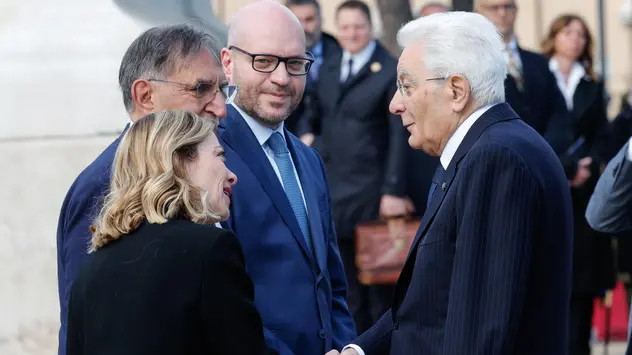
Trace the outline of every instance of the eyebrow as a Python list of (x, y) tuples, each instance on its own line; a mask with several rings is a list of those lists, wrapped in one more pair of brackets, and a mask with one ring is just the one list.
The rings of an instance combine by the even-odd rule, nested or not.
[(405, 69), (402, 69), (398, 74), (398, 78), (401, 79), (408, 79), (411, 77)]
[(213, 149), (214, 152), (224, 152), (224, 148), (220, 145), (216, 146)]
[(207, 84), (214, 85), (217, 83), (217, 79), (208, 79), (198, 78), (193, 85), (194, 86), (198, 85), (199, 84)]

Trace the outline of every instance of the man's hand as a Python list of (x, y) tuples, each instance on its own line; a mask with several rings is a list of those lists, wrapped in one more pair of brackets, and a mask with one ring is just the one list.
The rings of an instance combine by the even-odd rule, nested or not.
[(591, 176), (590, 167), (592, 163), (592, 157), (586, 157), (578, 161), (578, 167), (577, 172), (574, 178), (570, 181), (570, 185), (577, 188), (582, 186)]
[(325, 354), (326, 355), (360, 355), (353, 349), (349, 348), (342, 352), (342, 354), (337, 351), (338, 350), (332, 350)]
[(301, 135), (301, 137), (299, 138), (305, 145), (310, 146), (312, 145), (315, 139), (315, 138), (314, 134), (310, 133), (306, 133), (306, 134)]
[(413, 204), (409, 198), (404, 198), (391, 195), (383, 195), (381, 199), (380, 208), (380, 215), (385, 218), (399, 217), (408, 216), (415, 211)]

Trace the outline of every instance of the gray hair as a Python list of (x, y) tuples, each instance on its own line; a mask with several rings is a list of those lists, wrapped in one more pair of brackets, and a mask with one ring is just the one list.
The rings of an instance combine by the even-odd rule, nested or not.
[(506, 61), (503, 53), (504, 45), (501, 35), (493, 23), (480, 14), (465, 12), (445, 12), (419, 18), (406, 24), (397, 34), (398, 43), (404, 48), (412, 44), (420, 44), (423, 52), (419, 55), (428, 70), (436, 77), (447, 77), (457, 74), (463, 75), (469, 81), (472, 96), (478, 107), (497, 102), (505, 101), (505, 94), (504, 81), (507, 75)]
[(146, 31), (133, 41), (123, 57), (119, 71), (119, 83), (123, 96), (123, 101), (126, 109), (130, 114), (135, 109), (131, 91), (133, 83), (137, 80), (141, 79), (156, 78), (165, 79), (168, 74), (188, 60), (200, 54), (202, 50), (207, 49), (215, 56), (219, 65), (219, 53), (221, 49), (219, 42), (212, 36), (193, 24), (180, 24), (155, 27)]

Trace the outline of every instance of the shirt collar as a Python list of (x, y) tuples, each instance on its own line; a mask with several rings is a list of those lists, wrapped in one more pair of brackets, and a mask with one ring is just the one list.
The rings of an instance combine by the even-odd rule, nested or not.
[(368, 62), (371, 58), (376, 47), (376, 41), (372, 39), (366, 47), (356, 54), (352, 54), (344, 49), (343, 54), (343, 64), (349, 61), (352, 57), (354, 61), (354, 67), (358, 64), (362, 63), (362, 65)]
[(317, 58), (322, 56), (323, 50), (323, 45), (322, 40), (319, 40), (309, 51)]
[(507, 46), (511, 51), (516, 52), (518, 51), (518, 43), (517, 38), (514, 34), (511, 39), (507, 44)]
[(256, 120), (246, 113), (234, 103), (232, 105), (239, 113), (244, 119), (247, 124), (255, 136), (260, 145), (263, 146), (274, 132), (280, 132), (284, 140), (285, 138), (283, 131), (284, 125), (283, 121), (275, 130), (262, 124)]
[(443, 168), (447, 170), (448, 167), (458, 148), (469, 130), (478, 119), (488, 110), (497, 103), (493, 103), (482, 107), (476, 110), (461, 123), (454, 133), (449, 139), (440, 157), (440, 161)]
[[(577, 77), (582, 78), (586, 77), (586, 73), (585, 69), (579, 62), (575, 62), (572, 67), (569, 75), (569, 79), (573, 77)], [(557, 58), (552, 57), (549, 61), (549, 68), (552, 72), (556, 74), (560, 72), (559, 63), (556, 59)]]

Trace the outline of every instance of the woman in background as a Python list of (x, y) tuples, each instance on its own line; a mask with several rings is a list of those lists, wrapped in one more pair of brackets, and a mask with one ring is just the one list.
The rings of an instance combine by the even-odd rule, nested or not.
[(577, 15), (566, 14), (560, 16), (553, 21), (547, 37), (542, 44), (543, 54), (549, 58), (549, 67), (557, 80), (557, 84), (565, 99), (570, 116), (569, 122), (554, 128), (558, 132), (547, 132), (548, 136), (567, 137), (566, 142), (559, 154), (570, 184), (575, 218), (574, 226), (575, 230), (573, 265), (573, 285), (570, 308), (569, 337), (569, 355), (590, 355), (590, 342), (592, 325), (593, 299), (608, 289), (613, 289), (615, 280), (614, 255), (610, 238), (591, 229), (584, 217), (586, 208), (600, 174), (600, 165), (606, 163), (603, 138), (608, 126), (604, 85), (593, 72), (592, 37), (584, 20)]
[(268, 354), (264, 341), (262, 322), (254, 304), (254, 289), (246, 270), (241, 248), (234, 234), (216, 227), (214, 223), (228, 219), (231, 188), (238, 178), (225, 167), (223, 150), (215, 134), (217, 119), (204, 119), (194, 114), (180, 111), (166, 111), (147, 115), (131, 126), (118, 147), (113, 165), (110, 191), (92, 229), (91, 253), (73, 284), (69, 302), (67, 355), (131, 354)]

